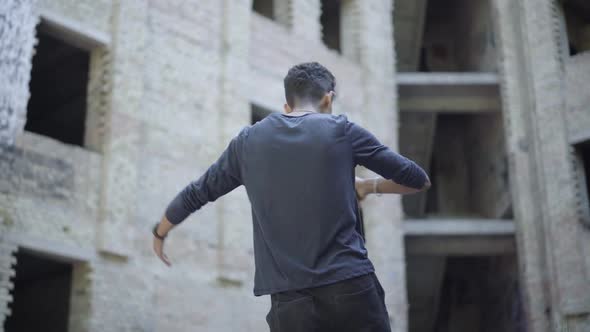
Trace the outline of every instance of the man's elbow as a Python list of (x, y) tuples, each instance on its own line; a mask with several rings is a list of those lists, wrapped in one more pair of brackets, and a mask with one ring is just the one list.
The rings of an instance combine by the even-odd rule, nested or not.
[(429, 179), (427, 178), (423, 186), (420, 190), (421, 191), (426, 191), (430, 189), (431, 185), (431, 183)]

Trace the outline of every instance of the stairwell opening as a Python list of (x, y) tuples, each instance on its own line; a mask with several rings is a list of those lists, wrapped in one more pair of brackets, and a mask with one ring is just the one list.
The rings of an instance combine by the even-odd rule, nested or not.
[(426, 72), (457, 72), (494, 71), (496, 67), (496, 46), (494, 40), (490, 1), (450, 0), (446, 1), (434, 0), (428, 0), (424, 10), (424, 21), (422, 43), (414, 47), (419, 47), (418, 58), (416, 62), (419, 71)]
[(500, 113), (465, 114), (447, 114), (443, 113), (424, 119), (417, 117), (416, 121), (402, 120), (400, 128), (400, 152), (409, 158), (415, 160), (425, 168), (430, 176), (432, 187), (428, 192), (402, 197), (402, 203), (405, 216), (410, 219), (431, 217), (436, 218), (445, 217), (486, 219), (510, 219), (512, 215), (511, 200), (509, 186), (507, 156), (505, 149), (502, 118)]
[(516, 256), (512, 252), (503, 254), (446, 256), (442, 255), (410, 255), (406, 257), (406, 273), (409, 308), (409, 332), (470, 332), (474, 331), (487, 332), (505, 331), (526, 332), (521, 291), (519, 287)]

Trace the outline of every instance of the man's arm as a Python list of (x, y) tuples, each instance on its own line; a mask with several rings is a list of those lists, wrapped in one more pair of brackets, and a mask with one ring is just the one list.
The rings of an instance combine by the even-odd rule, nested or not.
[[(372, 186), (376, 185), (376, 189), (383, 193), (395, 193), (406, 194), (413, 193), (428, 189), (430, 185), (429, 179), (425, 171), (414, 162), (398, 154), (379, 142), (377, 138), (365, 129), (351, 122), (347, 123), (346, 133), (351, 141), (355, 163), (364, 166), (383, 177), (384, 179), (369, 181), (377, 181), (370, 184)], [(363, 184), (362, 186), (368, 186), (369, 184)]]
[(429, 178), (422, 188), (418, 189), (413, 188), (398, 184), (393, 181), (382, 178), (363, 179), (356, 176), (355, 183), (355, 188), (361, 200), (365, 198), (369, 194), (384, 194), (389, 193), (406, 195), (404, 194), (412, 194), (424, 191), (429, 189), (431, 185)]
[(157, 236), (154, 236), (154, 250), (157, 255), (165, 263), (170, 267), (170, 263), (167, 257), (163, 252), (163, 238), (167, 236), (168, 232), (183, 221), (192, 213), (196, 211), (209, 202), (213, 202), (218, 198), (228, 193), (242, 184), (241, 174), (239, 164), (239, 152), (243, 130), (238, 136), (233, 139), (217, 161), (197, 180), (192, 182), (176, 195), (174, 199), (169, 203), (163, 216), (156, 229)]

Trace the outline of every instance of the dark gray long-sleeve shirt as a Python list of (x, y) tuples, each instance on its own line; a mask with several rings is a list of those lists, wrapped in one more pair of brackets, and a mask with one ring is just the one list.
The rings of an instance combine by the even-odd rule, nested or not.
[(258, 296), (283, 291), (320, 286), (372, 272), (374, 268), (368, 257), (361, 235), (356, 230), (358, 208), (354, 188), (354, 169), (356, 165), (363, 165), (387, 179), (412, 188), (422, 188), (427, 180), (426, 174), (418, 165), (381, 144), (371, 133), (340, 115), (310, 113), (297, 117), (276, 113), (252, 126), (244, 128), (230, 143), (219, 159), (197, 180), (191, 183), (175, 197), (166, 210), (166, 217), (174, 224), (180, 223), (190, 214), (239, 186), (244, 184), (251, 203), (254, 235), (255, 273), (254, 294)]

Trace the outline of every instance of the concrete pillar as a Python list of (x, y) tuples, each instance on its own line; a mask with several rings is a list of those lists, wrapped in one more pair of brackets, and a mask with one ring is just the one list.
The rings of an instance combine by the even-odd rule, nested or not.
[(341, 38), (340, 43), (342, 55), (347, 58), (355, 62), (359, 62), (361, 49), (360, 48), (360, 8), (362, 4), (360, 0), (343, 0), (341, 4), (340, 34)]
[(144, 46), (146, 35), (147, 13), (147, 1), (116, 1), (113, 8), (112, 43), (109, 49), (110, 55), (102, 53), (100, 61), (110, 62), (108, 71), (111, 76), (104, 80), (103, 87), (108, 93), (106, 110), (104, 116), (104, 133), (99, 151), (103, 153), (103, 186), (101, 190), (97, 243), (99, 250), (120, 256), (127, 256), (130, 252), (132, 243), (129, 222), (133, 220), (137, 185), (137, 172), (138, 144), (140, 124), (139, 115), (142, 110), (145, 51)]
[[(293, 33), (297, 36), (308, 40), (321, 42), (322, 30), (320, 21), (321, 9), (321, 0), (287, 0), (290, 2), (290, 13), (291, 21), (289, 25)], [(282, 1), (288, 1), (286, 0), (279, 0)]]
[(14, 1), (1, 1), (0, 6), (0, 31), (2, 31), (0, 41), (0, 146), (12, 145), (16, 136), (23, 131), (26, 120), (27, 104), (29, 97), (29, 85), (33, 48), (35, 41), (35, 27), (38, 21), (37, 15), (33, 15), (34, 0), (16, 0)]
[(563, 70), (560, 62), (558, 20), (555, 3), (548, 0), (544, 1), (522, 0), (518, 2), (503, 0), (493, 2), (497, 30), (502, 78), (502, 93), (507, 143), (511, 175), (511, 188), (517, 227), (517, 239), (519, 251), (520, 279), (525, 297), (525, 309), (530, 331), (568, 330), (579, 331), (590, 324), (590, 300), (582, 289), (590, 289), (590, 285), (584, 270), (584, 257), (590, 253), (583, 253), (581, 243), (589, 237), (577, 217), (575, 190), (576, 180), (568, 150), (563, 85)]
[[(250, 124), (251, 112), (247, 79), (250, 79), (248, 57), (250, 38), (250, 16), (251, 0), (224, 0), (223, 5), (223, 21), (222, 38), (224, 47), (222, 52), (219, 103), (220, 107), (217, 114), (219, 131), (217, 151), (222, 152), (242, 128)], [(253, 281), (252, 253), (253, 249), (252, 237), (251, 212), (248, 200), (243, 185), (215, 203), (215, 207), (218, 212), (218, 234), (220, 247), (218, 251), (218, 273), (220, 278), (235, 285), (245, 285), (249, 290)]]
[(529, 47), (527, 60), (531, 91), (535, 99), (535, 107), (531, 108), (535, 137), (535, 160), (539, 166), (537, 175), (539, 179), (541, 197), (540, 204), (545, 228), (546, 254), (551, 281), (550, 285), (552, 326), (556, 330), (564, 329), (574, 331), (581, 331), (580, 326), (590, 327), (590, 293), (580, 294), (580, 289), (590, 289), (590, 281), (585, 274), (585, 256), (589, 254), (580, 250), (582, 241), (588, 241), (589, 237), (581, 238), (579, 234), (587, 231), (578, 220), (577, 210), (576, 185), (577, 181), (570, 158), (565, 119), (565, 96), (563, 92), (564, 72), (560, 57), (556, 2), (548, 0), (542, 2), (529, 0), (524, 0), (522, 7), (525, 43)]
[[(397, 96), (395, 84), (395, 78), (392, 11), (393, 2), (389, 0), (376, 0), (358, 7), (359, 34), (359, 60), (362, 71), (364, 106), (359, 122), (378, 137), (382, 142), (396, 150), (398, 145), (397, 137), (398, 123)], [(369, 255), (376, 268), (376, 272), (382, 283), (386, 293), (386, 300), (393, 331), (407, 331), (407, 302), (405, 276), (405, 258), (403, 242), (401, 203), (399, 196), (386, 196), (379, 197), (370, 197), (364, 204), (366, 235)]]
[(538, 188), (534, 174), (536, 168), (533, 158), (530, 115), (526, 110), (532, 106), (533, 102), (524, 83), (527, 79), (524, 67), (525, 58), (522, 35), (519, 24), (521, 9), (518, 3), (510, 0), (493, 0), (493, 7), (501, 77), (501, 94), (503, 105), (503, 115), (510, 174), (518, 174), (518, 176), (510, 176), (510, 183), (516, 227), (516, 237), (518, 245), (519, 277), (525, 304), (525, 313), (529, 331), (549, 331), (549, 320), (545, 313), (545, 309), (549, 304), (545, 290), (546, 280), (545, 276), (544, 241), (542, 241), (543, 227), (538, 221), (540, 217), (536, 197)]
[(90, 327), (90, 320), (92, 316), (92, 308), (91, 304), (92, 296), (92, 285), (90, 264), (86, 263), (78, 262), (73, 264), (72, 277), (72, 282), (70, 298), (70, 309), (68, 327), (68, 331), (89, 331)]

